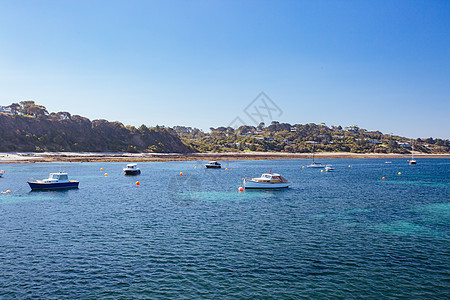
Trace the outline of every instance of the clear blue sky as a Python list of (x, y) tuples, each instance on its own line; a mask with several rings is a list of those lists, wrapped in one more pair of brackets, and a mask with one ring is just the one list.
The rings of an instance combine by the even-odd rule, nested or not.
[(183, 125), (204, 128), (226, 126), (237, 116), (243, 116), (245, 107), (263, 90), (284, 112), (278, 121), (292, 123), (325, 123), (329, 125), (357, 125), (364, 128), (411, 137), (431, 137), (450, 138), (450, 1), (362, 1), (153, 1), (59, 1), (28, 1), (0, 0), (0, 104), (5, 105), (23, 100), (33, 100), (53, 111), (67, 111), (94, 119), (106, 119), (132, 125)]

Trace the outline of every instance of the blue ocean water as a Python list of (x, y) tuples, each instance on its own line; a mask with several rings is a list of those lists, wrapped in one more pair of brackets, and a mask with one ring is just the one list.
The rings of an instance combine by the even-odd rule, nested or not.
[[(305, 160), (226, 161), (220, 170), (204, 169), (204, 162), (157, 162), (139, 163), (143, 174), (133, 177), (122, 176), (123, 163), (59, 163), (1, 164), (0, 169), (6, 169), (5, 177), (0, 179), (0, 191), (11, 190), (12, 194), (0, 194), (0, 295), (1, 299), (16, 298), (161, 298), (181, 299), (204, 298), (369, 298), (450, 299), (450, 192), (450, 159), (420, 159), (416, 166), (408, 166), (406, 159), (392, 159), (391, 165), (380, 159), (345, 160), (336, 159), (322, 162), (334, 164), (335, 173), (301, 168), (309, 163)], [(257, 177), (271, 168), (293, 182), (292, 187), (287, 190), (238, 192), (242, 177)], [(32, 178), (39, 179), (47, 177), (49, 172), (67, 170), (71, 178), (81, 181), (79, 190), (31, 192), (25, 182)]]

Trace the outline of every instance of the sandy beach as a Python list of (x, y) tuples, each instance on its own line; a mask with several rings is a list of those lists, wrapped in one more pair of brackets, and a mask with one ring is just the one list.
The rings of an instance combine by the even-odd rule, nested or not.
[[(157, 161), (184, 161), (207, 160), (238, 160), (242, 159), (247, 160), (278, 159), (311, 159), (311, 153), (292, 153), (252, 152), (230, 153), (191, 153), (187, 154), (173, 153), (95, 153), (59, 152), (23, 153), (18, 151), (13, 153), (0, 153), (0, 163), (23, 163), (46, 162), (103, 162), (107, 161), (116, 162), (134, 162)], [(315, 153), (316, 159), (336, 159), (340, 158), (351, 159), (378, 158), (386, 159), (405, 158), (409, 158), (411, 155), (399, 154), (381, 154), (371, 153), (367, 154), (349, 153)], [(450, 158), (450, 154), (414, 154), (416, 158)]]

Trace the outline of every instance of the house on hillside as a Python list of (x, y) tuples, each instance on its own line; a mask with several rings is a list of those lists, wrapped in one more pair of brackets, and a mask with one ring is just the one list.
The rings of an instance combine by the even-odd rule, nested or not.
[(374, 144), (382, 144), (382, 142), (377, 140), (368, 139), (368, 142)]
[(399, 146), (405, 148), (411, 148), (410, 144), (407, 142), (396, 141), (398, 145)]
[(10, 110), (0, 107), (0, 113), (12, 114), (11, 110)]

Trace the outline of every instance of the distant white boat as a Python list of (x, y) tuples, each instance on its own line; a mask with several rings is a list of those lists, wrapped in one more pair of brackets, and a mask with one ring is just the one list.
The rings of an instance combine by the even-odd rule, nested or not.
[(313, 161), (310, 165), (307, 165), (307, 168), (325, 168), (325, 165)]
[(314, 159), (314, 144), (313, 146), (312, 159), (312, 163), (308, 165), (307, 164), (307, 168), (325, 168), (325, 165), (324, 165), (320, 163), (315, 162)]
[(286, 179), (284, 178), (279, 174), (275, 173), (274, 174), (268, 173), (264, 173), (266, 174), (262, 174), (260, 178), (245, 179), (243, 180), (243, 184), (245, 189), (273, 189), (288, 188), (292, 183)]
[(207, 169), (208, 168), (214, 168), (216, 169), (221, 168), (221, 164), (216, 161), (210, 161), (209, 163), (205, 165)]
[(414, 153), (413, 140), (411, 140), (411, 145), (412, 149), (411, 154), (411, 160), (409, 160), (409, 164), (411, 165), (415, 165), (417, 163), (415, 159), (414, 158)]
[(325, 171), (330, 172), (335, 170), (331, 165), (327, 165), (325, 168)]
[(139, 175), (141, 172), (139, 166), (138, 168), (136, 163), (131, 163), (133, 164), (126, 164), (128, 165), (124, 168), (123, 169), (125, 175)]

